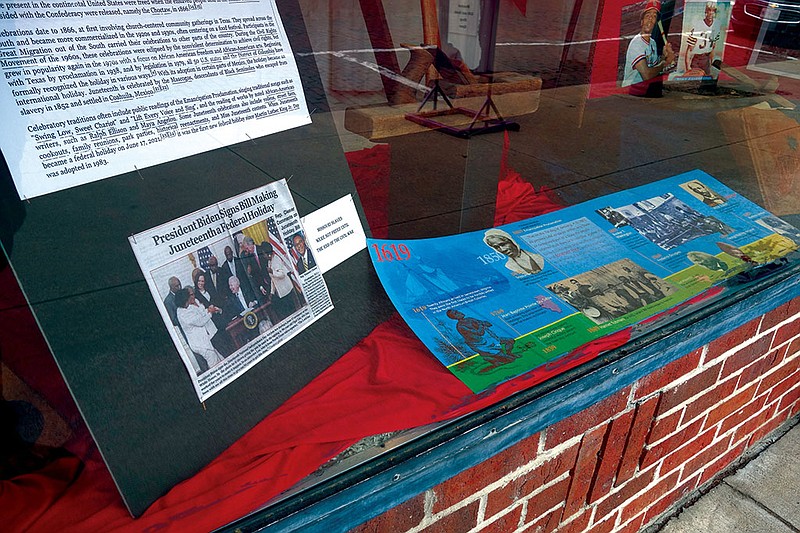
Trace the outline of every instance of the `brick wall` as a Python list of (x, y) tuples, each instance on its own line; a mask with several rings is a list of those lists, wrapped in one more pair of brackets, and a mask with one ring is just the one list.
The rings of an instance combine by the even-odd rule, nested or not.
[(356, 528), (353, 532), (476, 532), (552, 531), (635, 532), (650, 523), (681, 498), (703, 485), (758, 441), (800, 411), (800, 298), (795, 299), (657, 370), (591, 407), (551, 426)]

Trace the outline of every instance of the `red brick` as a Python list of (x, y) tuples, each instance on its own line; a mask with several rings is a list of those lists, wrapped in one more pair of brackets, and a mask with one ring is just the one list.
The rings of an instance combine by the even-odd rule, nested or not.
[(644, 517), (644, 513), (638, 517), (635, 518), (630, 522), (618, 530), (614, 533), (637, 533), (640, 531)]
[(800, 352), (800, 338), (795, 338), (790, 344), (788, 350), (787, 348), (786, 357), (788, 358)]
[(750, 383), (758, 380), (773, 367), (775, 366), (782, 357), (785, 350), (782, 348), (779, 350), (774, 350), (768, 353), (743, 370), (739, 378), (738, 387), (742, 388)]
[(697, 398), (687, 405), (684, 416), (681, 423), (684, 424), (689, 421), (694, 419), (721, 401), (731, 396), (736, 388), (737, 384), (735, 379), (731, 379), (718, 384), (706, 393)]
[(733, 439), (732, 436), (723, 439), (703, 450), (692, 459), (686, 463), (681, 474), (681, 480), (685, 480), (702, 470), (705, 466), (715, 461), (726, 454)]
[(637, 382), (635, 396), (637, 399), (642, 398), (667, 387), (671, 383), (681, 378), (686, 374), (697, 368), (700, 362), (701, 350), (700, 348), (672, 362), (644, 377)]
[(785, 379), (795, 375), (797, 373), (800, 362), (800, 357), (786, 361), (786, 360), (769, 374), (764, 376), (759, 384), (758, 391), (758, 395), (772, 388)]
[[(538, 533), (545, 533), (555, 531), (559, 524), (559, 522), (563, 509), (564, 508), (558, 508), (544, 516), (535, 519), (532, 524), (528, 526), (527, 531), (534, 531)], [(440, 531), (444, 532), (447, 530), (442, 530)]]
[(761, 316), (712, 341), (708, 345), (706, 356), (706, 361), (711, 361), (731, 349), (754, 337), (758, 331), (758, 327), (761, 321)]
[(580, 443), (576, 443), (558, 455), (543, 463), (524, 475), (516, 479), (520, 497), (523, 497), (538, 489), (542, 486), (565, 473), (571, 471), (575, 465), (580, 447)]
[(782, 410), (788, 408), (793, 404), (797, 402), (800, 397), (800, 387), (795, 387), (795, 388), (786, 393), (780, 401), (779, 410)]
[[(526, 517), (534, 519), (544, 515), (550, 510), (556, 507), (561, 503), (565, 501), (571, 480), (569, 478), (565, 478), (532, 497), (528, 501), (528, 507)], [(562, 518), (559, 514), (558, 519)]]
[(746, 447), (746, 441), (741, 441), (719, 459), (707, 466), (703, 471), (698, 485), (701, 485), (707, 482), (726, 467), (741, 456)]
[[(516, 530), (518, 527), (521, 519), (522, 505), (518, 505), (509, 512), (491, 523), (486, 525), (481, 528), (481, 533), (507, 533)], [(392, 532), (396, 530), (388, 530)]]
[(395, 507), (359, 526), (350, 531), (353, 533), (381, 533), (387, 531), (405, 531), (419, 524), (422, 520), (424, 516), (424, 493), (423, 493)]
[(643, 472), (640, 472), (634, 477), (620, 487), (618, 491), (610, 495), (604, 500), (597, 504), (596, 515), (596, 519), (603, 518), (612, 513), (623, 503), (641, 491), (653, 481), (654, 477), (655, 468), (651, 468)]
[(780, 327), (776, 332), (774, 337), (772, 346), (775, 347), (780, 345), (800, 335), (800, 319), (795, 319), (795, 320)]
[(612, 418), (626, 409), (628, 397), (630, 393), (630, 387), (626, 387), (609, 397), (591, 406), (586, 409), (551, 426), (546, 430), (545, 449), (549, 449), (570, 439), (580, 435)]
[(653, 423), (653, 417), (660, 398), (658, 395), (636, 405), (634, 418), (617, 475), (616, 485), (619, 485), (631, 478), (634, 474), (639, 463), (648, 434)]
[(591, 533), (610, 533), (614, 528), (616, 520), (617, 514), (616, 512), (609, 517), (600, 523), (594, 524), (591, 528), (584, 531), (591, 531)]
[(675, 432), (683, 416), (684, 411), (680, 410), (660, 418), (656, 419), (647, 438), (647, 443), (656, 442), (670, 435)]
[(684, 402), (691, 397), (696, 395), (703, 391), (712, 387), (717, 381), (722, 364), (720, 363), (708, 369), (667, 391), (662, 394), (660, 403), (657, 411), (657, 415), (664, 413)]
[(749, 446), (752, 446), (778, 428), (789, 418), (790, 413), (788, 412), (778, 412), (776, 416), (768, 420), (761, 426), (753, 432), (749, 442)]
[(793, 307), (793, 302), (789, 301), (774, 309), (765, 314), (761, 323), (760, 331), (766, 331), (793, 315), (791, 311)]
[(565, 504), (564, 516), (569, 517), (576, 513), (585, 504), (594, 476), (598, 459), (598, 454), (601, 448), (608, 425), (604, 425), (584, 435), (572, 477), (572, 482), (569, 488), (569, 494)]
[(783, 381), (772, 388), (767, 396), (767, 400), (766, 403), (770, 403), (781, 398), (795, 388), (798, 384), (797, 376)]
[(721, 375), (721, 379), (725, 378), (762, 357), (769, 351), (773, 335), (767, 334), (750, 344), (738, 350), (726, 358)]
[(437, 495), (437, 500), (432, 511), (435, 513), (447, 508), (465, 499), (477, 490), (494, 482), (523, 465), (528, 463), (536, 457), (539, 443), (539, 434), (531, 436), (469, 469), (440, 484), (434, 489)]
[(705, 429), (712, 427), (728, 416), (744, 406), (753, 399), (756, 387), (752, 386), (739, 392), (728, 400), (714, 408), (709, 412), (705, 420), (703, 427)]
[(648, 508), (645, 514), (644, 525), (648, 524), (663, 513), (682, 498), (688, 494), (698, 486), (700, 476), (699, 474), (681, 483), (678, 488), (670, 492), (663, 497)]
[(764, 396), (754, 399), (754, 400), (726, 418), (722, 422), (718, 433), (721, 435), (727, 432), (731, 429), (739, 425), (760, 411), (765, 404)]
[(618, 469), (634, 415), (634, 410), (623, 413), (619, 418), (613, 419), (600, 455), (600, 463), (594, 483), (590, 492), (588, 503), (592, 503), (609, 492), (613, 486), (615, 475)]
[(702, 424), (702, 420), (697, 420), (684, 428), (672, 436), (662, 441), (658, 444), (646, 450), (642, 458), (641, 467), (646, 468), (689, 441), (699, 433)]
[[(444, 516), (434, 523), (422, 530), (427, 533), (439, 533), (443, 531), (450, 533), (460, 533), (468, 531), (474, 528), (477, 524), (477, 517), (479, 505), (479, 501), (477, 500), (470, 504)], [(390, 531), (396, 531), (393, 527)]]
[(693, 438), (684, 446), (665, 456), (660, 471), (662, 475), (667, 473), (677, 468), (682, 464), (690, 460), (703, 450), (707, 448), (713, 440), (716, 432), (714, 428)]
[(492, 516), (507, 508), (520, 499), (554, 479), (569, 471), (574, 467), (579, 447), (579, 442), (572, 446), (555, 457), (550, 459), (526, 473), (522, 474), (504, 486), (496, 489), (489, 494), (487, 499), (486, 516)]
[[(570, 523), (565, 525), (563, 524), (559, 526), (558, 533), (583, 533), (589, 530), (589, 524), (591, 516), (591, 510), (587, 510), (573, 519)], [(593, 528), (591, 528), (593, 533), (602, 533)]]
[(647, 509), (651, 504), (676, 487), (678, 483), (678, 473), (676, 472), (659, 481), (656, 485), (648, 489), (642, 494), (623, 506), (621, 512), (621, 522), (624, 523)]
[[(776, 416), (778, 404), (774, 403), (764, 408), (761, 412), (747, 420), (747, 421), (737, 428), (735, 435), (735, 441), (745, 438), (750, 438), (760, 426), (765, 424)], [(752, 445), (752, 438), (751, 440), (749, 445)]]

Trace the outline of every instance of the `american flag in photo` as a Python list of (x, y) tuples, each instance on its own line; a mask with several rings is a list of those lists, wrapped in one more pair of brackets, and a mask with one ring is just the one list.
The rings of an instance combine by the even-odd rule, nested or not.
[(213, 255), (209, 247), (205, 246), (197, 251), (198, 258), (200, 267), (205, 270), (209, 269), (208, 268), (208, 264), (209, 258)]
[(289, 267), (294, 274), (290, 276), (292, 282), (298, 292), (303, 292), (296, 278), (296, 262), (289, 259), (287, 252), (287, 247), (281, 243), (277, 226), (273, 218), (268, 218), (266, 221), (271, 246), (272, 245), (274, 254), (278, 255), (281, 260)]
[(283, 245), (279, 235), (280, 235), (276, 224), (273, 218), (268, 218), (266, 221), (270, 242), (273, 248), (274, 253), (277, 255), (288, 264), (291, 264), (288, 259), (287, 251), (285, 245)]

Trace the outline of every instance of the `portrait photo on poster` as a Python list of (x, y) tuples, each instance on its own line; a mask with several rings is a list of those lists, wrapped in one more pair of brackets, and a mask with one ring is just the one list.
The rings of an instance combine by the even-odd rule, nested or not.
[(250, 191), (133, 236), (130, 242), (166, 328), (192, 380), (200, 401), (204, 401), (238, 377), (333, 308), (323, 276), (304, 246), (304, 235), (294, 203), (285, 181), (281, 181)]

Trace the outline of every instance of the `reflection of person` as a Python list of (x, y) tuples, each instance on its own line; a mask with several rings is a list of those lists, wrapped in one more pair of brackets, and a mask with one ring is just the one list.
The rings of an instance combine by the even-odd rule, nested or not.
[(451, 308), (445, 314), (450, 318), (457, 321), (456, 329), (470, 348), (483, 357), (490, 365), (489, 369), (511, 362), (520, 356), (512, 353), (514, 339), (500, 339), (490, 330), (492, 323), (465, 316), (462, 312)]
[(210, 368), (222, 361), (222, 356), (214, 347), (211, 341), (212, 337), (217, 334), (217, 328), (212, 320), (212, 313), (217, 312), (217, 308), (213, 305), (208, 308), (197, 302), (193, 292), (186, 289), (181, 289), (176, 293), (175, 298), (177, 309), (177, 318), (183, 330), (190, 349), (204, 359)]
[(534, 274), (540, 272), (544, 266), (544, 260), (542, 256), (537, 254), (533, 254), (520, 248), (510, 235), (502, 230), (490, 229), (485, 232), (483, 241), (498, 252), (509, 257), (505, 265), (510, 270), (519, 274)]
[(729, 268), (727, 264), (716, 257), (708, 253), (696, 251), (687, 252), (687, 257), (691, 262), (709, 270), (725, 272)]
[(267, 272), (271, 280), (270, 300), (279, 322), (290, 315), (297, 309), (295, 303), (300, 299), (296, 296), (294, 285), (290, 277), (292, 273), (291, 267), (284, 262), (282, 258), (274, 254), (273, 248), (270, 243), (262, 243), (262, 247), (264, 247), (265, 255), (268, 259)]
[[(625, 62), (624, 77), (622, 86), (631, 86), (630, 93), (639, 96), (652, 96), (656, 95), (647, 92), (651, 81), (656, 81), (664, 70), (671, 67), (675, 60), (675, 54), (670, 44), (666, 43), (663, 50), (663, 55), (659, 55), (656, 42), (651, 36), (658, 20), (660, 5), (660, 0), (649, 0), (640, 16), (641, 30), (631, 41), (628, 47)], [(657, 95), (660, 96), (660, 87)]]
[(711, 68), (714, 63), (717, 50), (717, 43), (721, 37), (721, 29), (720, 24), (717, 20), (717, 6), (716, 1), (708, 1), (705, 5), (704, 14), (701, 18), (698, 14), (684, 23), (684, 31), (688, 33), (685, 48), (680, 51), (679, 66), (679, 71), (685, 75), (691, 71), (697, 72), (699, 75), (712, 76)]
[(315, 267), (316, 263), (313, 256), (307, 246), (304, 237), (301, 233), (297, 233), (292, 238), (293, 246), (299, 257), (296, 265), (298, 273), (301, 274)]
[(702, 201), (707, 205), (711, 207), (715, 207), (725, 203), (726, 201), (723, 197), (707, 188), (705, 185), (698, 181), (691, 181), (684, 184), (686, 189), (696, 197)]

